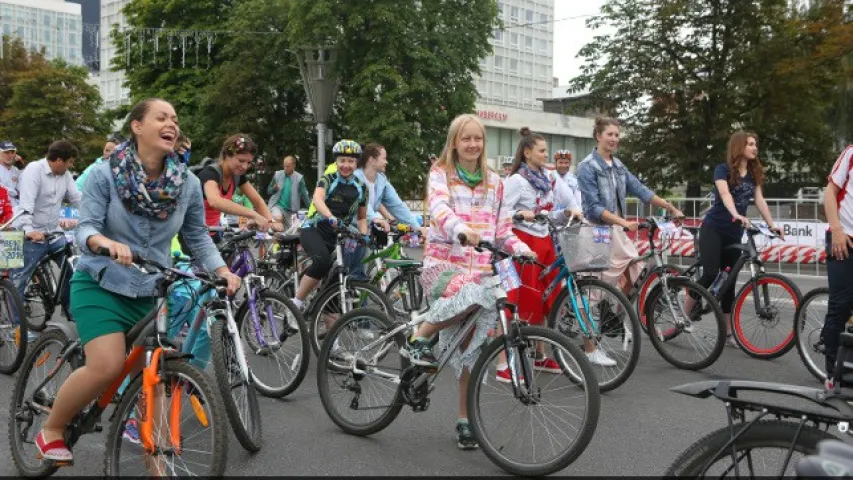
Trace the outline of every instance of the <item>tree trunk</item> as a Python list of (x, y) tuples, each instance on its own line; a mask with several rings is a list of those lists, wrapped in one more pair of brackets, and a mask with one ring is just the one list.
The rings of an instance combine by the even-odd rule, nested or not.
[[(691, 201), (685, 204), (683, 211), (687, 217), (697, 217), (702, 207), (701, 202)], [(686, 197), (692, 199), (696, 199), (701, 197), (701, 183), (697, 181), (687, 183)]]

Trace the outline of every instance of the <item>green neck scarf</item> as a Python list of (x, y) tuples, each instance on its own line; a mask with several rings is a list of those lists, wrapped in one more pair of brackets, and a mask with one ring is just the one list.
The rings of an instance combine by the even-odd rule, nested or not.
[(480, 169), (478, 169), (474, 172), (470, 173), (460, 166), (462, 164), (457, 163), (456, 167), (456, 171), (461, 180), (467, 185), (471, 188), (473, 188), (477, 185), (482, 182), (482, 173)]

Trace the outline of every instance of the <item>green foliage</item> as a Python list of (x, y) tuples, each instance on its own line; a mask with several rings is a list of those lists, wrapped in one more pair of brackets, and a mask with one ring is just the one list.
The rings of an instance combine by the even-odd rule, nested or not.
[(72, 142), (81, 150), (77, 169), (83, 168), (92, 160), (99, 156), (109, 127), (107, 121), (99, 112), (102, 103), (98, 90), (87, 83), (88, 73), (85, 68), (70, 66), (60, 61), (46, 62), (40, 53), (26, 53), (20, 42), (4, 43), (3, 68), (0, 72), (0, 91), (4, 92), (0, 106), (0, 137), (14, 142), (23, 156), (29, 160), (41, 158), (54, 140), (64, 139)]
[(592, 29), (607, 25), (614, 29), (613, 34), (598, 36), (579, 53), (586, 60), (581, 75), (573, 81), (573, 91), (589, 90), (592, 99), (617, 111), (627, 125), (621, 156), (651, 185), (666, 188), (688, 183), (688, 196), (699, 196), (701, 185), (711, 185), (713, 167), (725, 160), (726, 141), (734, 130), (742, 128), (754, 131), (760, 136), (760, 147), (771, 183), (785, 178), (791, 171), (811, 171), (811, 181), (819, 182), (833, 156), (832, 133), (825, 119), (842, 74), (839, 56), (853, 46), (842, 34), (849, 34), (850, 24), (845, 22), (843, 0), (814, 1), (811, 10), (791, 10), (788, 0), (759, 0), (747, 2), (736, 0), (610, 0), (602, 9), (602, 14), (587, 23)]

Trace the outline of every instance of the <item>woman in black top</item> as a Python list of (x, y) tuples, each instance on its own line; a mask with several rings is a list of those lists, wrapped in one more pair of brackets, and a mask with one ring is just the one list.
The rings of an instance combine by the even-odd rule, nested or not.
[[(711, 286), (722, 268), (732, 267), (740, 255), (737, 250), (725, 249), (731, 245), (741, 244), (745, 226), (749, 226), (749, 220), (745, 217), (750, 200), (754, 197), (756, 207), (771, 229), (779, 231), (774, 225), (769, 208), (763, 196), (762, 187), (765, 178), (764, 171), (758, 156), (757, 136), (751, 132), (738, 131), (731, 136), (728, 143), (726, 163), (717, 166), (714, 173), (714, 203), (702, 221), (699, 237), (699, 252), (704, 273), (698, 283), (707, 288)], [(732, 346), (738, 346), (731, 337), (731, 315), (734, 298), (734, 283), (730, 288), (722, 293), (721, 302), (726, 327), (728, 344)], [(685, 304), (685, 311), (692, 311), (693, 303), (688, 300)]]

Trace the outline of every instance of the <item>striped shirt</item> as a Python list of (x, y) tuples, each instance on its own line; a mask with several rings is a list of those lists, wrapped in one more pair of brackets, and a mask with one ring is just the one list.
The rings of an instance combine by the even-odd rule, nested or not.
[(853, 145), (851, 145), (840, 155), (836, 162), (828, 179), (832, 183), (836, 185), (840, 190), (837, 198), (840, 221), (844, 232), (848, 235), (853, 236), (853, 196), (851, 190), (852, 186), (850, 181), (853, 167)]

